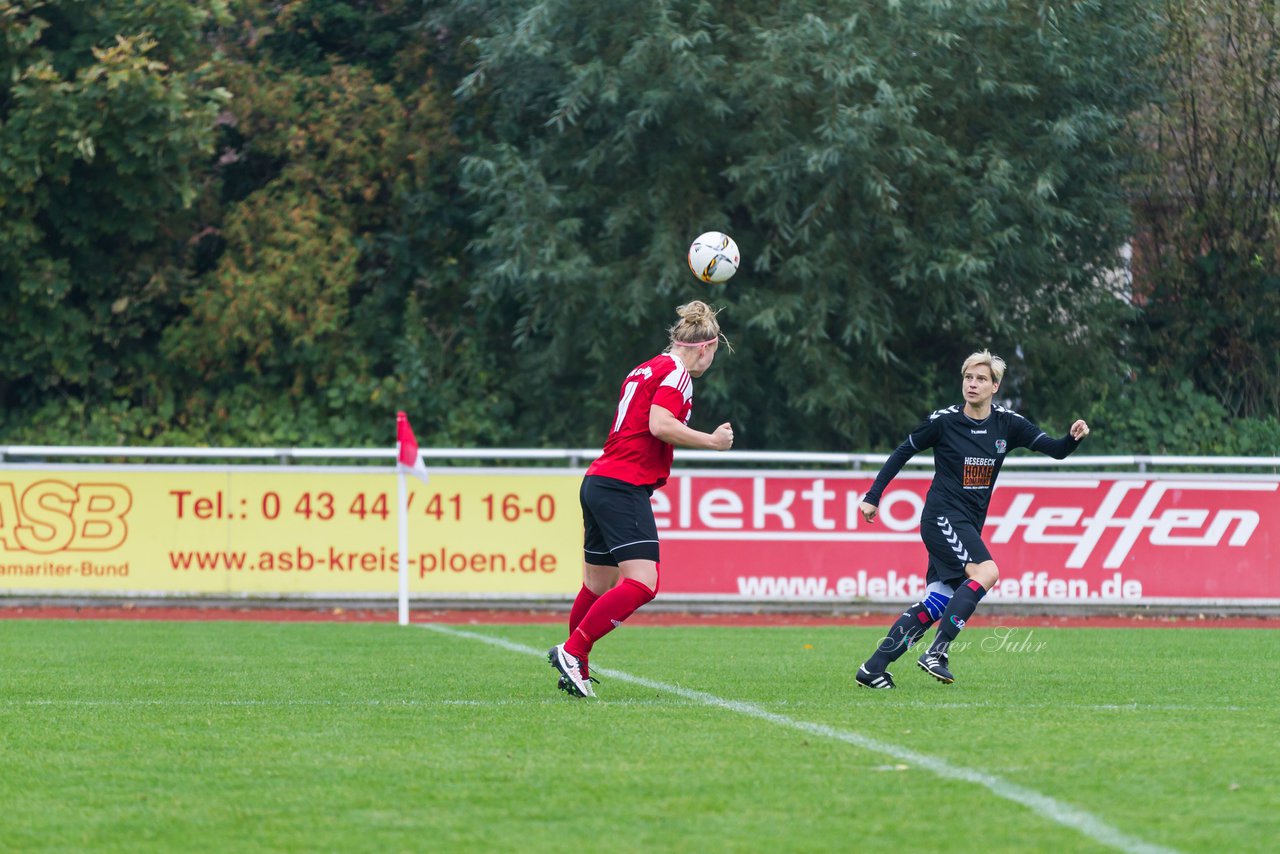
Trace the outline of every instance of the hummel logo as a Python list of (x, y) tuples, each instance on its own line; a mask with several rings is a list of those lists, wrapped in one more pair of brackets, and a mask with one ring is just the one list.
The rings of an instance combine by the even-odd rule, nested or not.
[(621, 621), (614, 619), (609, 620), (615, 628), (619, 627), (623, 624)]
[(962, 630), (965, 626), (965, 620), (953, 615), (951, 619), (952, 624), (958, 628)]

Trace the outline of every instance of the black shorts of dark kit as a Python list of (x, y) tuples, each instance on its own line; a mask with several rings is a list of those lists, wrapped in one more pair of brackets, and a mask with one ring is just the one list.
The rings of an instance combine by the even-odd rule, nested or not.
[(980, 530), (971, 522), (951, 517), (926, 515), (921, 521), (921, 536), (929, 556), (926, 583), (941, 582), (956, 588), (968, 578), (965, 567), (969, 563), (979, 564), (993, 559), (982, 538)]
[(659, 547), (656, 523), (650, 501), (654, 487), (633, 485), (616, 479), (599, 476), (586, 476), (579, 491), (584, 523), (584, 562), (595, 565), (617, 566), (620, 561), (636, 559), (659, 561)]

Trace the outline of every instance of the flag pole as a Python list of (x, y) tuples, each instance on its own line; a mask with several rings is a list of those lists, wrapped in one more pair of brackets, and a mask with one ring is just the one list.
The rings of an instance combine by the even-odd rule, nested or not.
[(407, 492), (405, 475), (402, 471), (397, 473), (398, 487), (398, 525), (399, 529), (398, 548), (399, 606), (399, 625), (404, 626), (409, 624), (409, 611), (408, 594), (409, 590), (408, 551), (408, 525)]
[(397, 459), (399, 540), (398, 563), (399, 589), (399, 625), (408, 625), (409, 621), (408, 508), (408, 496), (405, 473), (413, 474), (425, 483), (429, 482), (428, 473), (422, 461), (421, 454), (406, 413), (397, 411)]

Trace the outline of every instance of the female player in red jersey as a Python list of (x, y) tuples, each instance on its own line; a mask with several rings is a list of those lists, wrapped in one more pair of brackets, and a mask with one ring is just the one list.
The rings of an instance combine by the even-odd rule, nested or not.
[(594, 643), (655, 597), (659, 586), (659, 544), (650, 496), (668, 480), (675, 446), (723, 451), (732, 447), (733, 431), (728, 421), (709, 434), (687, 427), (692, 410), (692, 379), (701, 376), (712, 364), (722, 337), (715, 310), (699, 300), (677, 307), (678, 322), (668, 330), (670, 343), (664, 352), (633, 369), (623, 380), (617, 410), (602, 453), (587, 470), (579, 493), (584, 519), (584, 582), (570, 610), (568, 640), (548, 650), (548, 660), (560, 674), (559, 687), (574, 696), (594, 697), (587, 659)]

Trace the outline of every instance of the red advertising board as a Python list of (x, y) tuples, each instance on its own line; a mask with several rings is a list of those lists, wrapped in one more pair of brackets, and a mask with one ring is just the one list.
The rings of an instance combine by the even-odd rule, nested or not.
[[(1280, 603), (1280, 478), (1255, 476), (1006, 474), (994, 493), (983, 534), (1002, 575), (991, 596), (1003, 601), (1082, 602), (1225, 602)], [(856, 510), (874, 475), (849, 473), (679, 472), (652, 498), (662, 541), (662, 592), (673, 595), (739, 598), (753, 600), (829, 600), (915, 601), (925, 587), (926, 554), (919, 538), (919, 519), (931, 473), (900, 473), (883, 496), (877, 521), (867, 524)]]

